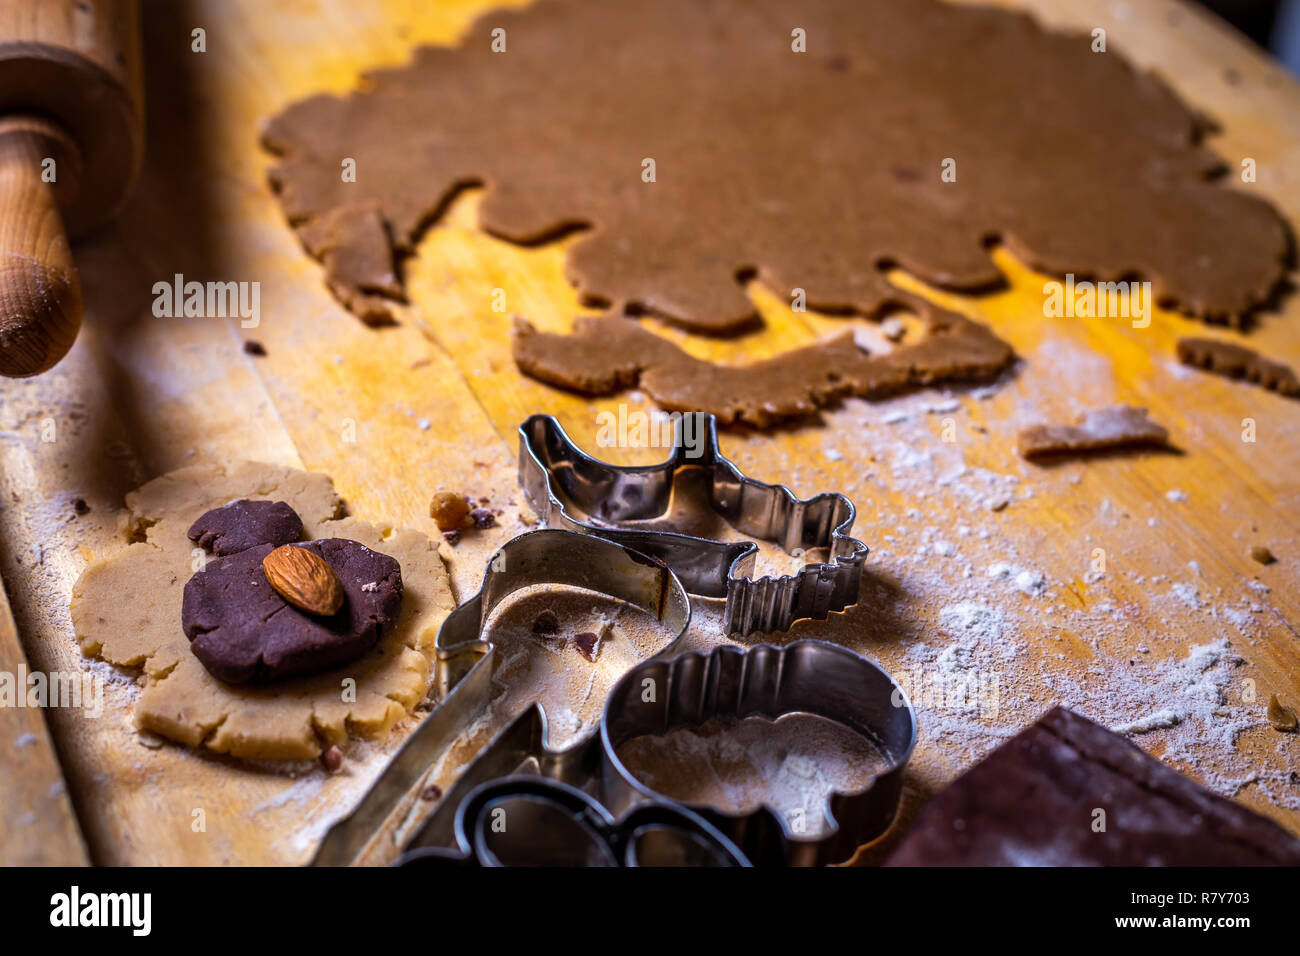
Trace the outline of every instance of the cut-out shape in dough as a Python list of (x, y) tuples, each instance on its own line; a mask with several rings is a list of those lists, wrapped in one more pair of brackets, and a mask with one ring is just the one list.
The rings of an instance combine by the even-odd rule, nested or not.
[[(875, 315), (893, 295), (880, 266), (895, 263), (933, 286), (972, 290), (1000, 280), (985, 245), (993, 237), (1039, 271), (1117, 280), (1135, 273), (1151, 280), (1157, 297), (1210, 320), (1235, 321), (1272, 294), (1284, 274), (1290, 236), (1280, 215), (1260, 197), (1210, 181), (1222, 163), (1198, 143), (1205, 124), (1158, 80), (1136, 70), (1116, 52), (1093, 53), (1089, 35), (1047, 32), (1022, 13), (924, 0), (622, 0), (542, 0), (521, 10), (495, 10), (476, 20), (456, 47), (421, 48), (408, 66), (374, 72), (351, 96), (317, 95), (294, 105), (268, 123), (263, 142), (281, 158), (270, 174), (287, 215), (311, 252), (324, 260), (333, 291), (369, 322), (402, 292), (392, 269), (393, 252), (406, 253), (459, 187), (485, 184), (479, 222), (491, 233), (521, 243), (541, 242), (576, 226), (591, 229), (568, 249), (567, 272), (585, 298), (648, 311), (696, 331), (736, 331), (755, 315), (737, 277), (752, 274), (781, 297), (803, 288), (809, 308)], [(340, 175), (343, 161), (355, 160), (355, 179)]]
[[(179, 742), (247, 759), (308, 760), (351, 736), (375, 737), (387, 731), (427, 694), (437, 628), (454, 605), (447, 573), (434, 545), (423, 535), (408, 529), (392, 531), (352, 518), (340, 518), (341, 504), (327, 476), (247, 461), (229, 466), (194, 466), (161, 476), (127, 495), (124, 526), (135, 542), (91, 564), (74, 585), (71, 612), (75, 632), (83, 652), (118, 666), (142, 669), (144, 680), (134, 716), (138, 727)], [(202, 513), (238, 498), (285, 500), (302, 518), (307, 538), (345, 537), (392, 556), (400, 563), (405, 591), (400, 617), (365, 657), (336, 669), (267, 686), (226, 685), (211, 676), (193, 654), (180, 625), (183, 587), (195, 570), (195, 547), (185, 532)]]
[(675, 344), (626, 317), (578, 318), (571, 334), (541, 332), (519, 319), (512, 342), (515, 361), (523, 372), (542, 381), (589, 395), (606, 395), (637, 385), (667, 409), (707, 411), (724, 423), (742, 423), (759, 427), (810, 414), (844, 396), (880, 398), (908, 388), (947, 381), (988, 378), (1007, 366), (1015, 356), (1009, 346), (980, 324), (917, 300), (913, 304), (927, 325), (927, 334), (919, 341), (878, 355), (865, 352), (848, 331), (834, 338), (746, 365), (726, 366), (695, 358)]

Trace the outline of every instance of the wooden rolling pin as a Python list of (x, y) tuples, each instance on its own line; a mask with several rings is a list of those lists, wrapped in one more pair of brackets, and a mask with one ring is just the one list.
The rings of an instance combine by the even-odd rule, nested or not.
[(119, 208), (139, 170), (143, 154), (143, 99), (138, 0), (0, 0), (0, 374), (12, 377), (34, 376), (57, 364), (75, 340), (82, 317), (81, 291), (68, 241), (106, 221)]

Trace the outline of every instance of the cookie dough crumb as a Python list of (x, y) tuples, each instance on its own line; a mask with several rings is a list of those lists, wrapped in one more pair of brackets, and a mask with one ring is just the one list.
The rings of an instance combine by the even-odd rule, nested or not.
[(337, 745), (333, 745), (326, 750), (321, 755), (321, 764), (328, 773), (332, 774), (340, 772), (344, 763), (343, 753)]
[(1278, 560), (1267, 546), (1257, 545), (1252, 547), (1250, 554), (1251, 558), (1262, 565), (1269, 565), (1274, 563)]
[(583, 632), (575, 635), (574, 644), (581, 655), (589, 662), (594, 662), (599, 652), (600, 636), (593, 632)]
[(430, 506), (430, 514), (440, 531), (444, 533), (457, 530), (464, 526), (470, 514), (470, 507), (465, 497), (448, 492), (440, 492), (433, 497)]
[(1172, 710), (1162, 710), (1131, 722), (1117, 725), (1110, 728), (1112, 732), (1124, 736), (1139, 735), (1162, 729), (1167, 729), (1178, 725), (1183, 719), (1180, 714)]
[(1267, 711), (1268, 720), (1276, 730), (1284, 732), (1291, 732), (1296, 730), (1298, 723), (1296, 713), (1281, 703), (1278, 697), (1275, 693), (1270, 698)]

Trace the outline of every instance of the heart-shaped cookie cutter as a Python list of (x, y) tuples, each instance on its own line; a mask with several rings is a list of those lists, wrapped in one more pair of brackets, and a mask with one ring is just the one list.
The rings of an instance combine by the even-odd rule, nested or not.
[[(479, 591), (445, 618), (436, 637), (435, 685), (440, 702), (408, 739), (355, 808), (328, 831), (313, 861), (314, 865), (343, 865), (357, 861), (368, 844), (390, 823), (400, 806), (413, 800), (427, 774), (484, 713), (491, 698), (492, 677), (499, 660), (486, 628), (494, 610), (515, 592), (537, 585), (566, 586), (594, 591), (636, 607), (660, 622), (667, 637), (653, 653), (668, 653), (675, 649), (689, 626), (691, 611), (690, 598), (677, 576), (660, 561), (617, 542), (557, 529), (545, 529), (521, 534), (502, 545), (489, 562)], [(541, 716), (542, 747), (545, 743), (545, 719), (540, 701), (524, 702), (522, 710)], [(518, 722), (516, 713), (494, 714), (494, 726)], [(595, 727), (566, 750), (576, 751), (595, 733)], [(418, 823), (410, 813), (404, 825)]]
[[(785, 631), (802, 618), (822, 619), (857, 602), (868, 547), (849, 534), (857, 513), (849, 498), (834, 491), (799, 500), (788, 487), (751, 479), (720, 452), (714, 415), (688, 412), (674, 419), (674, 446), (668, 460), (651, 466), (616, 466), (594, 459), (578, 448), (553, 415), (532, 415), (520, 426), (519, 481), (532, 508), (547, 525), (614, 540), (661, 560), (676, 572), (691, 594), (725, 599), (724, 628), (728, 635)], [(743, 536), (775, 542), (791, 554), (826, 551), (825, 563), (808, 563), (793, 575), (749, 579), (759, 549), (752, 541), (728, 543), (675, 532), (622, 527), (628, 522), (663, 518), (674, 500), (674, 491), (687, 475), (698, 477), (702, 471), (708, 483), (708, 506)], [(582, 512), (583, 518), (570, 512), (570, 506)]]

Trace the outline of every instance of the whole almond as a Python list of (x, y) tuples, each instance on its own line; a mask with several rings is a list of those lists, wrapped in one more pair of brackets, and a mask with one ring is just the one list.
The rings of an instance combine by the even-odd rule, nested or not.
[(291, 604), (311, 614), (328, 616), (336, 613), (342, 604), (344, 596), (341, 584), (334, 571), (326, 561), (315, 553), (298, 546), (290, 544), (278, 547), (264, 558), (262, 564), (265, 575), (272, 588)]

